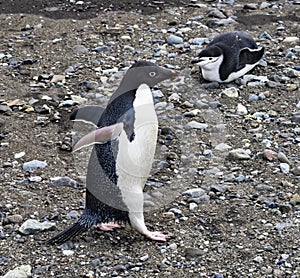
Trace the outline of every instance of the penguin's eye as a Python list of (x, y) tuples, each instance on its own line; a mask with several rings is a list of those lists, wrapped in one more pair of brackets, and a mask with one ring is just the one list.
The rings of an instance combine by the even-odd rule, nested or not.
[(154, 77), (156, 76), (156, 72), (149, 72), (149, 76), (153, 78)]

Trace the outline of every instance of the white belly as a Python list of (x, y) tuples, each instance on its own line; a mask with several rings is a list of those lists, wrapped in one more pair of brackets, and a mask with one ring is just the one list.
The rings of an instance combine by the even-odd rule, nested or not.
[(143, 212), (143, 188), (151, 169), (156, 147), (158, 124), (157, 118), (154, 107), (151, 91), (147, 85), (141, 85), (136, 94), (136, 98), (134, 102), (135, 118), (134, 128), (135, 136), (133, 141), (129, 142), (128, 138), (124, 130), (119, 137), (119, 149), (116, 161), (116, 169), (118, 177), (118, 187), (121, 189), (122, 197), (130, 212)]

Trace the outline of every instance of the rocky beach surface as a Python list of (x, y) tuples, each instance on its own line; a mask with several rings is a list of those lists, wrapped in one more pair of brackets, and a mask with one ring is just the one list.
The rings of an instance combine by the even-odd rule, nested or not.
[[(0, 243), (0, 277), (170, 277), (212, 277), (216, 278), (243, 277), (288, 277), (295, 278), (300, 276), (300, 12), (300, 1), (212, 1), (208, 0), (162, 1), (69, 1), (9, 1), (0, 3)], [(95, 228), (72, 241), (60, 246), (46, 246), (44, 241), (74, 222), (81, 214), (84, 207), (85, 177), (89, 151), (72, 154), (72, 141), (90, 130), (86, 125), (72, 123), (69, 119), (71, 111), (77, 107), (89, 104), (105, 105), (119, 83), (126, 69), (139, 59), (146, 59), (181, 73), (175, 80), (162, 82), (153, 91), (159, 123), (157, 151), (152, 171), (145, 188), (145, 215), (147, 226), (152, 230), (162, 230), (173, 236), (167, 243), (159, 243), (148, 240), (129, 227), (111, 232), (101, 232)], [(235, 30), (248, 32), (265, 51), (264, 58), (252, 72), (228, 84), (204, 81), (198, 67), (191, 62), (213, 37), (221, 33)]]

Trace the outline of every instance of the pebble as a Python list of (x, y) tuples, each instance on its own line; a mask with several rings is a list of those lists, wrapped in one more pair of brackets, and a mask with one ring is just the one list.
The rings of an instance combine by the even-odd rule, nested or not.
[(188, 195), (192, 197), (192, 198), (196, 198), (201, 196), (205, 194), (206, 193), (205, 190), (204, 190), (201, 188), (192, 188), (194, 189), (190, 189), (183, 192), (182, 195)]
[(246, 150), (242, 149), (236, 149), (229, 151), (229, 152), (227, 156), (228, 159), (231, 160), (249, 160), (251, 158), (249, 154)]
[(171, 243), (168, 247), (168, 249), (174, 250), (173, 251), (177, 249), (177, 244), (176, 243)]
[(146, 255), (145, 255), (141, 257), (140, 256), (140, 261), (144, 262), (148, 260), (149, 256), (147, 253)]
[(260, 256), (256, 256), (253, 260), (254, 262), (259, 263), (263, 263), (264, 260), (263, 257)]
[(23, 150), (23, 152), (15, 153), (14, 156), (15, 159), (18, 159), (24, 156), (26, 154)]
[(48, 165), (45, 161), (33, 160), (32, 161), (26, 162), (23, 164), (23, 170), (26, 171), (32, 171), (37, 169), (38, 168), (44, 168)]
[(252, 10), (256, 10), (258, 7), (259, 6), (255, 3), (248, 3), (244, 5), (243, 9)]
[(23, 219), (22, 215), (18, 214), (14, 214), (16, 215), (11, 215), (7, 216), (7, 219), (9, 223), (20, 223), (24, 220)]
[(110, 48), (108, 46), (104, 45), (105, 46), (99, 46), (94, 48), (94, 51), (99, 53), (100, 52), (105, 52), (110, 51)]
[(290, 167), (288, 163), (280, 163), (279, 167), (280, 167), (281, 172), (285, 174), (288, 174), (290, 170)]
[(0, 277), (5, 278), (27, 278), (32, 277), (31, 273), (32, 269), (30, 265), (21, 265), (8, 272), (3, 276)]
[(101, 260), (98, 258), (96, 259), (95, 259), (91, 261), (91, 265), (95, 267), (100, 265), (101, 264)]
[(183, 215), (182, 211), (180, 209), (176, 208), (172, 208), (168, 211), (175, 214), (173, 215), (182, 216)]
[(188, 259), (190, 259), (198, 257), (202, 255), (203, 253), (204, 252), (200, 249), (193, 247), (188, 247), (185, 249), (184, 256)]
[(85, 46), (81, 45), (75, 45), (72, 49), (73, 52), (76, 53), (84, 53), (88, 52), (88, 50)]
[(248, 113), (248, 112), (247, 108), (243, 105), (239, 103), (238, 104), (236, 110), (237, 114), (242, 115), (247, 115)]
[(214, 185), (212, 185), (210, 189), (211, 191), (224, 193), (228, 190), (227, 189), (224, 185), (218, 184)]
[(200, 100), (197, 100), (195, 103), (195, 107), (199, 109), (208, 109), (209, 107), (208, 103), (204, 102)]
[(220, 107), (223, 105), (218, 101), (211, 101), (209, 102), (208, 103), (209, 107), (215, 109)]
[(183, 42), (183, 38), (179, 36), (173, 35), (174, 34), (170, 35), (167, 39), (167, 43), (171, 45), (180, 44), (184, 43)]
[(258, 95), (254, 94), (249, 94), (248, 99), (250, 102), (258, 101), (259, 99)]
[(277, 158), (278, 155), (277, 152), (273, 151), (269, 149), (265, 149), (262, 154), (262, 155), (265, 160), (272, 161)]
[(299, 40), (299, 37), (295, 36), (290, 36), (292, 37), (285, 37), (283, 41), (284, 43), (288, 43), (299, 42), (300, 38)]
[(238, 98), (239, 94), (238, 89), (234, 87), (232, 87), (224, 89), (221, 93), (222, 96), (225, 96), (229, 98)]
[(75, 252), (72, 250), (63, 250), (62, 252), (64, 256), (72, 256)]
[(210, 42), (209, 41), (207, 38), (194, 38), (189, 41), (192, 45), (193, 44), (201, 46), (202, 44), (206, 44)]
[(12, 109), (7, 105), (1, 104), (0, 107), (0, 113), (6, 114), (7, 115), (11, 115), (12, 113)]
[(78, 211), (74, 210), (72, 210), (67, 214), (66, 215), (66, 219), (69, 219), (78, 217), (79, 214)]
[(270, 191), (270, 192), (274, 190), (275, 189), (271, 186), (264, 184), (259, 184), (254, 188), (258, 191)]
[(293, 194), (290, 200), (290, 203), (295, 206), (295, 205), (299, 205), (300, 203), (300, 196), (297, 192), (296, 194)]
[(221, 143), (215, 146), (215, 150), (220, 151), (226, 151), (233, 148), (229, 145), (225, 143)]
[(191, 211), (195, 211), (198, 207), (199, 206), (195, 203), (193, 202), (189, 204), (189, 210)]
[(293, 170), (292, 173), (296, 176), (300, 176), (300, 166), (296, 166)]
[(40, 176), (32, 176), (28, 177), (28, 180), (31, 182), (41, 182), (42, 181), (42, 177)]
[(300, 123), (300, 112), (296, 112), (295, 114), (294, 112), (291, 118), (292, 123), (293, 122)]
[(290, 165), (291, 165), (291, 163), (284, 153), (282, 152), (278, 152), (278, 156), (277, 157), (280, 162), (286, 163)]
[(53, 83), (57, 83), (62, 82), (60, 83), (65, 83), (65, 75), (53, 75), (53, 76), (50, 82)]
[(205, 130), (208, 126), (208, 124), (204, 123), (200, 123), (196, 121), (192, 121), (188, 123), (185, 126), (186, 129), (194, 129)]
[(74, 180), (66, 176), (64, 177), (59, 177), (51, 178), (51, 185), (54, 186), (64, 186), (74, 188), (78, 188), (80, 187), (78, 183)]
[(19, 229), (19, 232), (23, 234), (23, 235), (27, 235), (34, 234), (41, 231), (52, 230), (56, 227), (56, 224), (48, 221), (40, 222), (34, 219), (28, 219), (23, 223)]
[(204, 89), (217, 89), (219, 87), (219, 83), (215, 81), (213, 82), (211, 82), (203, 83), (202, 86)]

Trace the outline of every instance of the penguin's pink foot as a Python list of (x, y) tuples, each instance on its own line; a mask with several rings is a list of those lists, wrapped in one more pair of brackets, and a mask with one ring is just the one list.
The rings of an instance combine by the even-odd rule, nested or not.
[(97, 226), (100, 230), (105, 231), (112, 231), (117, 228), (121, 228), (123, 227), (119, 224), (115, 222), (110, 222), (106, 223), (101, 223), (97, 224)]
[(171, 238), (171, 236), (170, 236), (158, 231), (152, 232), (151, 232), (147, 230), (148, 231), (142, 232), (142, 234), (151, 239), (157, 241), (164, 242)]

